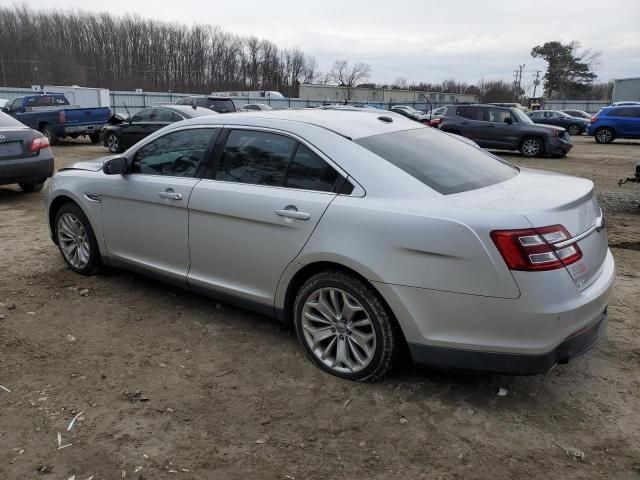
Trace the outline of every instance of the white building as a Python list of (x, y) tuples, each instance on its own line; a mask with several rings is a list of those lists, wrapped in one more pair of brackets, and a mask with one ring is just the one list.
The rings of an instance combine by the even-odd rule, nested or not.
[[(438, 92), (431, 92), (407, 90), (375, 88), (365, 88), (353, 87), (347, 100), (351, 102), (392, 104), (411, 103), (425, 103), (427, 99), (433, 104), (458, 103), (473, 103), (479, 101), (475, 95)], [(305, 100), (332, 102), (342, 102), (347, 99), (348, 93), (347, 87), (332, 85), (322, 85), (300, 84), (299, 89), (299, 98)]]

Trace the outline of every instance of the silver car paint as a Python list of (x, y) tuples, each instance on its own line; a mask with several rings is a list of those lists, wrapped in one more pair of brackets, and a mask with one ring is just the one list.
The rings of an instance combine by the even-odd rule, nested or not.
[[(518, 353), (535, 353), (550, 350), (572, 332), (594, 322), (606, 305), (616, 273), (604, 236), (581, 242), (590, 278), (588, 284), (577, 286), (571, 274), (563, 269), (546, 272), (510, 272), (489, 237), (489, 231), (563, 223), (573, 235), (594, 221), (596, 205), (590, 181), (526, 170), (504, 183), (445, 197), (348, 139), (386, 132), (424, 127), (413, 121), (394, 118), (392, 123), (381, 122), (377, 112), (281, 111), (193, 119), (166, 127), (132, 148), (127, 155), (166, 132), (190, 125), (243, 126), (271, 129), (302, 138), (356, 181), (359, 189), (349, 196), (211, 181), (196, 181), (188, 201), (192, 213), (189, 282), (284, 309), (287, 286), (298, 271), (314, 261), (334, 262), (346, 266), (371, 281), (393, 310), (408, 342)], [(109, 259), (110, 247), (101, 240), (115, 234), (103, 231), (99, 204), (88, 202), (83, 192), (123, 189), (131, 179), (94, 172), (95, 164), (85, 163), (78, 168), (64, 171), (55, 176), (48, 193), (48, 205), (59, 195), (68, 195), (85, 209), (99, 240), (101, 253)], [(162, 205), (145, 219), (150, 234), (137, 230), (152, 242), (166, 233), (166, 216), (176, 217), (175, 206)], [(303, 202), (317, 224), (279, 218), (274, 209)], [(146, 259), (140, 252), (132, 252), (130, 260), (181, 278), (181, 270)], [(127, 225), (144, 213), (132, 211), (125, 223), (117, 222), (118, 212), (104, 225), (110, 229)], [(159, 176), (154, 189), (170, 186), (175, 179)], [(435, 142), (442, 132), (432, 129)], [(294, 233), (297, 238), (287, 239), (287, 233)], [(262, 262), (260, 255), (274, 257)], [(220, 249), (210, 247), (220, 240)], [(258, 205), (251, 198), (262, 199)]]

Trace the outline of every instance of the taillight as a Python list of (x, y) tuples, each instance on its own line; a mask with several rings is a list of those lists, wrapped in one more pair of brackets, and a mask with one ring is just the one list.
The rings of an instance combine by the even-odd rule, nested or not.
[(440, 123), (441, 122), (441, 118), (438, 118), (430, 120), (429, 125), (433, 127), (437, 127)]
[(582, 253), (576, 242), (556, 249), (552, 244), (564, 241), (571, 238), (569, 233), (561, 224), (543, 227), (528, 229), (494, 231), (489, 234), (510, 270), (531, 271), (541, 271), (558, 269), (576, 262), (582, 258)]
[(594, 115), (595, 116), (592, 116), (590, 121), (591, 123), (595, 123), (596, 122), (598, 117)]
[(39, 137), (33, 139), (30, 147), (30, 150), (32, 154), (36, 154), (41, 150), (50, 147), (50, 145), (49, 140), (45, 137)]
[(63, 109), (59, 113), (58, 119), (59, 123), (65, 123), (66, 121), (66, 115)]

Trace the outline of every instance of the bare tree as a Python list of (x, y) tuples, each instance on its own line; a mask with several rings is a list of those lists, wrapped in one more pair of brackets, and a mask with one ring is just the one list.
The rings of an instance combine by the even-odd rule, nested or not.
[(339, 85), (345, 87), (345, 100), (350, 100), (353, 88), (358, 84), (364, 80), (367, 80), (371, 74), (371, 66), (365, 63), (359, 62), (350, 67), (348, 60), (336, 60), (330, 73), (330, 78)]

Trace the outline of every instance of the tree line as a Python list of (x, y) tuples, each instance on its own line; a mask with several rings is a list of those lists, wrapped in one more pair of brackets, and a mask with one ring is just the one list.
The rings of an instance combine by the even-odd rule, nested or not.
[(78, 11), (33, 10), (25, 5), (10, 7), (0, 7), (0, 82), (5, 86), (29, 86), (33, 84), (76, 84), (122, 90), (141, 88), (145, 90), (205, 93), (217, 90), (249, 89), (254, 90), (277, 90), (286, 95), (296, 96), (298, 83), (312, 83), (318, 80), (320, 73), (315, 59), (298, 49), (282, 49), (268, 40), (251, 36), (245, 37), (226, 32), (217, 26), (196, 25), (192, 27), (161, 22), (130, 15), (119, 17), (106, 13), (93, 13)]

